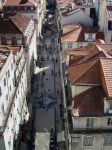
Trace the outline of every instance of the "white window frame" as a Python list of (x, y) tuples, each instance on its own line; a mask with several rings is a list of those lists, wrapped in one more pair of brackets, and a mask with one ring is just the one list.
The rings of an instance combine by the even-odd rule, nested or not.
[(93, 38), (91, 37), (93, 37), (92, 33), (88, 33), (88, 39), (92, 40)]
[(3, 82), (4, 80), (4, 86), (6, 86), (6, 78), (4, 78)]
[(108, 118), (107, 119), (107, 124), (108, 126), (112, 126), (112, 118), (110, 117)]
[(68, 48), (73, 48), (73, 43), (71, 42), (70, 41), (67, 45)]
[(80, 48), (82, 48), (83, 43), (82, 45), (82, 43), (77, 43), (77, 47)]
[(2, 90), (0, 86), (0, 98), (2, 95)]
[(104, 136), (103, 146), (112, 146), (112, 136)]
[(18, 35), (17, 34), (16, 39), (18, 45), (22, 45), (22, 36)]
[(6, 41), (8, 45), (11, 45), (12, 43), (12, 37), (9, 35), (6, 36)]
[(83, 146), (93, 146), (94, 144), (94, 136), (84, 136), (83, 141)]
[(94, 118), (87, 118), (86, 121), (86, 128), (93, 128), (94, 126)]

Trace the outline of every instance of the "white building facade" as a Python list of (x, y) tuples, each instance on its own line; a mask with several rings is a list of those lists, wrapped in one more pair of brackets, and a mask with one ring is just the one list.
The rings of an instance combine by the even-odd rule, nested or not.
[[(4, 150), (12, 150), (14, 149), (14, 145), (16, 145), (16, 141), (20, 131), (20, 128), (21, 124), (27, 119), (25, 118), (28, 114), (28, 110), (26, 100), (27, 89), (26, 66), (26, 61), (25, 56), (24, 49), (19, 47), (19, 50), (18, 48), (12, 49), (14, 48), (9, 48), (9, 50), (10, 54), (5, 63), (1, 71), (0, 76), (0, 84), (1, 94), (0, 98), (1, 102), (0, 104), (1, 118), (1, 125), (0, 123), (1, 128), (0, 133), (1, 149)], [(11, 52), (12, 50), (13, 52), (13, 53)]]

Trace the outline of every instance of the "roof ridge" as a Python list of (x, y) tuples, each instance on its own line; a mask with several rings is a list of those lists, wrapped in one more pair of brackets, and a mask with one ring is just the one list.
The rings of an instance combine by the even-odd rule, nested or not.
[[(86, 61), (88, 62), (82, 62), (78, 64), (72, 64), (69, 66), (73, 67), (71, 66), (77, 66), (83, 64), (88, 63), (92, 61), (97, 60), (99, 58), (94, 58), (91, 60)], [(90, 57), (89, 58), (93, 57), (95, 55), (100, 54), (100, 52), (97, 52), (97, 53)], [(84, 58), (85, 58), (85, 57), (84, 56)]]
[[(80, 28), (80, 26), (78, 27), (77, 28), (70, 31), (62, 35), (62, 37), (68, 34), (69, 34), (74, 31)], [(82, 26), (81, 27), (82, 29)]]

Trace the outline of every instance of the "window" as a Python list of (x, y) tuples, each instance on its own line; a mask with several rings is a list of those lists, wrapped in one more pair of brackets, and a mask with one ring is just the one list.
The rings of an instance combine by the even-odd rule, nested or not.
[(74, 56), (70, 56), (70, 60), (74, 60), (76, 58)]
[(63, 49), (65, 49), (65, 43), (62, 44)]
[(94, 138), (93, 136), (84, 136), (83, 145), (84, 146), (93, 146), (93, 142)]
[(0, 96), (2, 96), (2, 91), (0, 86)]
[(11, 84), (10, 86), (10, 92), (11, 90)]
[(6, 100), (8, 100), (8, 93), (6, 96)]
[(112, 30), (112, 21), (108, 21), (108, 30)]
[(103, 146), (112, 146), (112, 136), (106, 136), (105, 135), (104, 140)]
[(89, 33), (88, 37), (91, 41), (92, 39), (92, 33)]
[(68, 43), (68, 48), (72, 48), (72, 43)]
[(94, 124), (94, 118), (87, 118), (86, 123), (86, 127), (89, 128), (93, 128)]
[(10, 77), (10, 71), (8, 69), (8, 77)]
[(3, 103), (1, 107), (2, 114), (5, 114), (4, 105)]
[(7, 44), (10, 44), (8, 45), (12, 44), (12, 41), (11, 36), (6, 36), (6, 40)]
[(77, 46), (79, 48), (83, 47), (82, 46), (82, 43), (78, 43)]
[(11, 64), (11, 69), (13, 69), (13, 64)]
[(112, 125), (112, 118), (108, 118), (107, 123), (107, 125)]
[(19, 45), (23, 44), (22, 43), (22, 38), (19, 34), (16, 38), (18, 46)]
[(4, 86), (6, 86), (6, 79), (4, 79)]
[(13, 80), (13, 84), (15, 87), (15, 77)]

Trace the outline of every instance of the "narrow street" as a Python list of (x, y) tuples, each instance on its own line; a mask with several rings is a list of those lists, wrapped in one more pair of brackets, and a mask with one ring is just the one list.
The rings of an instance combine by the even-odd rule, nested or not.
[(58, 36), (57, 34), (58, 32), (55, 25), (51, 25), (51, 30), (46, 30), (46, 32), (41, 36), (43, 36), (42, 45), (38, 53), (38, 67), (36, 75), (39, 76), (39, 80), (37, 85), (37, 79), (36, 77), (34, 82), (33, 105), (33, 114), (34, 116), (33, 131), (35, 134), (35, 150), (56, 150), (58, 149), (57, 140), (57, 132), (61, 132), (62, 130), (62, 113), (60, 110), (62, 106), (61, 102), (62, 96), (62, 91), (60, 73), (60, 62), (58, 49), (57, 44)]

